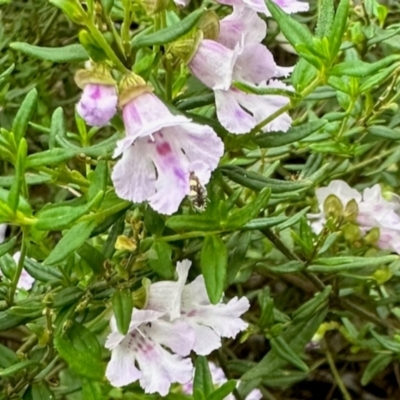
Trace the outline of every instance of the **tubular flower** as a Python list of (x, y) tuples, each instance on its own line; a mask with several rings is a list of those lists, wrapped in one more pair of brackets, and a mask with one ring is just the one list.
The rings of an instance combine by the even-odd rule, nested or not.
[[(196, 53), (189, 63), (189, 68), (194, 75), (207, 86), (214, 90), (217, 116), (220, 123), (230, 132), (236, 134), (241, 134), (249, 132), (265, 119), (290, 102), (287, 97), (279, 95), (258, 95), (246, 93), (232, 86), (233, 81), (240, 81), (264, 89), (270, 88), (291, 90), (291, 88), (276, 80), (266, 82), (272, 78), (281, 74), (281, 72), (276, 65), (271, 54), (266, 47), (259, 43), (238, 44), (233, 50), (210, 40), (203, 40), (200, 44)], [(291, 125), (291, 118), (287, 113), (283, 113), (280, 117), (262, 127), (262, 131), (287, 131)], [(222, 38), (230, 36), (224, 33)], [(212, 64), (208, 60), (213, 59)]]
[(123, 105), (123, 118), (126, 130), (126, 137), (118, 142), (114, 157), (122, 156), (115, 166), (112, 175), (116, 193), (122, 198), (136, 203), (148, 201), (151, 207), (160, 213), (169, 215), (177, 211), (183, 198), (190, 193), (190, 174), (194, 173), (202, 185), (207, 184), (211, 176), (211, 172), (216, 168), (224, 149), (222, 141), (210, 127), (193, 123), (187, 117), (171, 114), (167, 107), (153, 94), (146, 89)]
[(346, 182), (339, 180), (334, 180), (326, 187), (320, 188), (316, 190), (316, 195), (318, 200), (320, 212), (316, 214), (308, 214), (312, 228), (317, 234), (321, 231), (326, 222), (326, 217), (323, 210), (324, 204), (330, 195), (334, 195), (340, 202), (344, 211), (351, 200), (356, 202), (358, 210), (355, 221), (360, 228), (361, 233), (365, 234), (373, 228), (379, 228), (379, 238), (376, 245), (382, 249), (392, 250), (400, 255), (400, 204), (395, 196), (390, 202), (383, 197), (380, 185), (375, 185), (371, 188), (365, 188), (362, 194), (355, 189), (351, 188)]
[[(27, 291), (31, 289), (35, 281), (35, 279), (24, 269), (22, 269), (22, 271), (18, 281), (17, 286), (18, 289), (22, 289)], [(18, 264), (21, 255), (21, 251), (17, 251), (12, 257), (14, 261), (14, 265)], [(4, 228), (4, 232), (7, 227), (6, 223), (5, 225), (0, 225), (0, 230), (3, 226)], [(3, 276), (2, 272), (0, 270), (0, 276)]]
[(249, 309), (250, 304), (246, 296), (239, 299), (235, 297), (226, 304), (221, 302), (215, 305), (211, 304), (208, 298), (203, 275), (199, 275), (194, 281), (186, 285), (185, 283), (191, 263), (188, 259), (177, 264), (178, 282), (163, 281), (150, 285), (149, 292), (148, 308), (164, 312), (168, 315), (171, 320), (180, 316), (180, 318), (190, 325), (195, 334), (195, 340), (193, 346), (194, 352), (200, 355), (207, 355), (221, 346), (221, 337), (234, 338), (241, 331), (247, 328), (247, 324), (239, 317)]
[[(125, 386), (138, 380), (145, 393), (158, 393), (163, 396), (167, 395), (171, 384), (175, 382), (185, 384), (191, 379), (193, 368), (191, 361), (182, 357), (188, 355), (193, 345), (193, 333), (190, 327), (183, 321), (167, 322), (160, 319), (164, 313), (150, 310), (141, 310), (133, 309), (130, 326), (127, 335), (122, 335), (117, 328), (115, 317), (110, 320), (111, 332), (106, 341), (105, 347), (111, 351), (111, 358), (106, 369), (106, 376), (112, 385), (118, 387)], [(176, 355), (168, 351), (163, 346), (172, 350)]]

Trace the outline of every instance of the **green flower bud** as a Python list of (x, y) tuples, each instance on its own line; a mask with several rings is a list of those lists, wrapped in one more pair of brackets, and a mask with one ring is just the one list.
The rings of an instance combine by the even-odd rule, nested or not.
[(343, 205), (340, 200), (336, 195), (332, 194), (326, 198), (324, 203), (323, 206), (324, 213), (326, 217), (333, 217), (337, 218), (342, 216), (343, 214)]
[(358, 204), (357, 204), (356, 200), (352, 199), (347, 204), (344, 211), (344, 219), (349, 222), (356, 222), (359, 212)]
[(380, 229), (377, 227), (373, 228), (364, 236), (364, 242), (371, 245), (376, 245), (380, 237)]
[(350, 242), (353, 243), (360, 240), (361, 238), (361, 231), (358, 225), (351, 223), (346, 223), (342, 228), (342, 232), (345, 239)]
[(220, 25), (218, 16), (214, 11), (210, 10), (209, 10), (204, 13), (199, 22), (198, 28), (202, 31), (204, 40), (205, 39), (215, 40), (218, 38), (220, 30)]
[(73, 22), (79, 24), (84, 25), (88, 22), (88, 17), (86, 13), (80, 4), (79, 0), (50, 0), (50, 3), (61, 9), (68, 18)]
[(184, 63), (188, 64), (196, 53), (197, 50), (200, 43), (203, 38), (203, 32), (200, 30), (195, 30), (172, 44), (169, 48), (169, 52), (173, 55), (181, 59)]

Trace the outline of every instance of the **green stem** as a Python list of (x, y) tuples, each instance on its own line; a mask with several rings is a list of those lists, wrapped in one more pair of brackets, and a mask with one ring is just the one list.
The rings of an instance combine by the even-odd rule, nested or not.
[(110, 61), (112, 61), (117, 69), (121, 72), (125, 74), (125, 73), (130, 72), (129, 71), (117, 56), (101, 33), (98, 29), (93, 23), (91, 20), (89, 23), (88, 21), (88, 28), (99, 45), (107, 55), (109, 57)]
[(326, 354), (327, 360), (329, 364), (331, 370), (336, 383), (338, 386), (343, 396), (344, 400), (352, 400), (352, 399), (342, 379), (337, 369), (331, 353), (327, 349)]
[(26, 255), (28, 246), (27, 243), (26, 233), (24, 231), (23, 233), (20, 256), (19, 260), (17, 264), (17, 268), (13, 277), (11, 284), (9, 296), (9, 300), (8, 302), (10, 306), (12, 305), (14, 301), (14, 297), (20, 277), (24, 266), (24, 262)]
[(158, 241), (164, 241), (166, 242), (175, 241), (193, 238), (200, 237), (204, 237), (210, 234), (220, 234), (224, 232), (222, 231), (211, 231), (207, 232), (199, 231), (195, 231), (193, 232), (189, 232), (182, 234), (171, 235), (162, 237), (155, 239)]

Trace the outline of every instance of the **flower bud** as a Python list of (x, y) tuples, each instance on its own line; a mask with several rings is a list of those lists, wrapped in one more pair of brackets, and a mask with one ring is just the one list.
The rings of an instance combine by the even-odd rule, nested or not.
[(126, 250), (132, 252), (136, 250), (137, 246), (137, 244), (135, 240), (124, 235), (119, 235), (115, 244), (115, 248), (118, 250)]
[(359, 212), (359, 208), (357, 203), (355, 199), (351, 199), (347, 204), (344, 211), (344, 219), (349, 222), (356, 222)]
[(377, 227), (373, 227), (364, 237), (364, 242), (371, 245), (376, 245), (378, 242), (380, 238), (380, 229)]
[(200, 29), (185, 36), (172, 44), (169, 49), (169, 52), (175, 56), (181, 59), (184, 63), (188, 64), (192, 59), (196, 53), (199, 46), (203, 38), (203, 33)]
[(168, 4), (169, 3), (165, 0), (142, 0), (142, 4), (147, 14), (151, 15), (164, 10), (167, 8)]
[(328, 217), (333, 217), (337, 218), (342, 216), (343, 214), (343, 205), (340, 200), (336, 195), (332, 194), (326, 198), (326, 199), (323, 205), (324, 214)]
[(120, 95), (119, 98), (119, 107), (122, 108), (129, 103), (134, 99), (144, 93), (148, 92), (152, 92), (152, 88), (148, 85), (144, 79), (138, 75), (133, 73), (131, 73), (123, 77), (120, 83), (119, 88)]
[(350, 242), (353, 243), (361, 239), (361, 232), (360, 228), (356, 225), (352, 223), (348, 223), (343, 226), (342, 231), (345, 239)]
[(202, 31), (204, 40), (205, 39), (215, 40), (219, 37), (220, 27), (218, 15), (213, 11), (209, 10), (204, 13), (199, 22), (198, 28)]
[(87, 70), (78, 70), (75, 76), (75, 81), (78, 86), (83, 89), (82, 96), (77, 106), (77, 110), (80, 116), (85, 120), (88, 125), (101, 127), (107, 124), (116, 113), (118, 101), (116, 83), (111, 76), (111, 75), (105, 68), (97, 67), (98, 68)]

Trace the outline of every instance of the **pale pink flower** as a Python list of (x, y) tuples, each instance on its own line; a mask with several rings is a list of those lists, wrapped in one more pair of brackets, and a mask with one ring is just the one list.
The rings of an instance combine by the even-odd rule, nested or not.
[[(22, 269), (22, 271), (18, 281), (17, 286), (18, 289), (22, 289), (27, 291), (31, 289), (35, 281), (35, 279), (24, 269)], [(18, 263), (20, 258), (21, 252), (17, 251), (13, 256), (14, 261), (17, 265)], [(0, 276), (4, 276), (3, 275), (0, 270)]]
[(179, 278), (177, 282), (163, 281), (150, 285), (147, 308), (167, 313), (172, 321), (179, 316), (183, 320), (190, 325), (195, 333), (195, 340), (193, 346), (194, 352), (200, 355), (207, 355), (221, 346), (221, 337), (234, 338), (241, 331), (247, 328), (247, 324), (239, 317), (248, 310), (250, 305), (246, 296), (239, 299), (235, 297), (225, 304), (222, 301), (215, 305), (211, 304), (207, 294), (203, 275), (199, 275), (195, 280), (185, 286), (185, 284), (191, 263), (188, 259), (177, 263), (177, 272)]
[[(143, 310), (133, 309), (132, 316), (128, 332), (125, 336), (119, 332), (117, 328), (115, 317), (110, 320), (111, 332), (106, 341), (105, 347), (111, 351), (111, 358), (106, 369), (106, 377), (114, 387), (121, 387), (137, 381), (147, 394), (158, 393), (162, 396), (166, 396), (172, 383), (186, 384), (191, 379), (193, 368), (190, 359), (183, 357), (188, 355), (193, 347), (194, 337), (193, 331), (188, 324), (181, 320), (171, 321), (162, 320), (163, 313), (151, 310)], [(172, 352), (165, 349), (169, 348)]]
[(190, 192), (190, 174), (194, 173), (202, 185), (208, 184), (212, 172), (217, 166), (220, 158), (223, 154), (224, 148), (222, 141), (210, 127), (197, 124), (184, 116), (171, 114), (167, 107), (153, 94), (148, 91), (136, 97), (123, 107), (123, 117), (126, 130), (126, 137), (118, 142), (114, 157), (122, 156), (115, 166), (112, 173), (112, 177), (117, 195), (122, 198), (137, 203), (148, 201), (151, 207), (160, 213), (169, 215), (177, 211), (181, 202)]
[(118, 101), (116, 85), (94, 84), (89, 83), (84, 86), (83, 92), (80, 100), (77, 106), (77, 110), (80, 116), (85, 120), (88, 125), (100, 127), (105, 126), (113, 117), (116, 114)]

